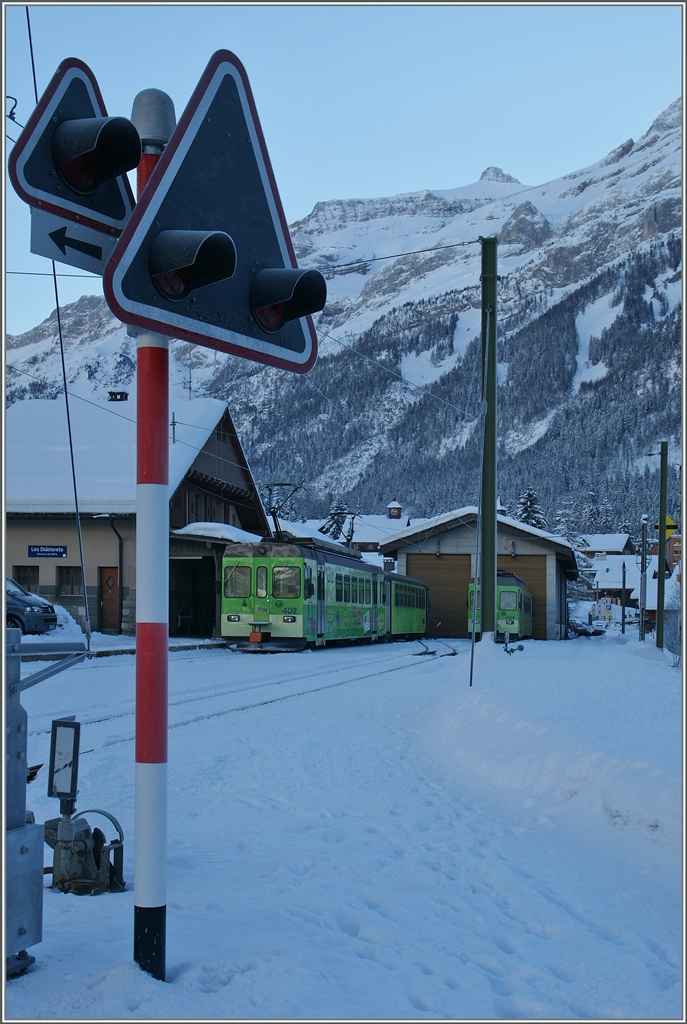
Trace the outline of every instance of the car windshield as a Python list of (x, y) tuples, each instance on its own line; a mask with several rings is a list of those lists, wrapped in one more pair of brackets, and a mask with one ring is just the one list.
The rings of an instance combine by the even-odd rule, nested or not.
[(10, 578), (6, 578), (6, 593), (16, 596), (29, 596), (29, 592), (27, 591), (19, 584), (14, 580)]

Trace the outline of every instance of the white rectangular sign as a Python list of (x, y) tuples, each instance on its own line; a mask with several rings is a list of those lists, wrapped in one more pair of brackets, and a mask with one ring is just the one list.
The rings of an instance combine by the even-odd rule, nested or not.
[(31, 208), (31, 232), (30, 249), (32, 253), (102, 276), (105, 265), (117, 241), (117, 235), (110, 235), (46, 211)]

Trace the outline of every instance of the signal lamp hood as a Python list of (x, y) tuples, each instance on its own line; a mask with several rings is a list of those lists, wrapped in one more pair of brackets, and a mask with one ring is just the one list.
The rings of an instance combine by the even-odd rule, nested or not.
[(151, 277), (161, 294), (168, 300), (180, 301), (196, 288), (230, 278), (234, 275), (236, 264), (236, 249), (233, 241), (227, 233), (219, 231), (212, 232), (193, 230), (163, 230), (155, 236), (150, 246), (148, 257), (148, 267)]
[(76, 192), (87, 194), (94, 192), (100, 185), (125, 173), (138, 165), (141, 157), (141, 141), (135, 126), (125, 117), (103, 117), (62, 121), (56, 128), (51, 141), (51, 155), (58, 172), (67, 185)]
[(267, 333), (277, 333), (286, 322), (300, 318), (323, 309), (326, 302), (326, 284), (321, 272), (314, 270), (293, 269), (260, 269), (252, 278), (249, 293), (249, 302), (252, 313), (260, 327)]

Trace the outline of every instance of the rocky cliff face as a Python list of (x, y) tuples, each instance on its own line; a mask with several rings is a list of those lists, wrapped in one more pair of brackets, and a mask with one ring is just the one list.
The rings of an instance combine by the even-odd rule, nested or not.
[[(471, 503), (477, 498), (480, 287), (480, 235), (499, 237), (499, 487), (503, 501), (510, 502), (531, 482), (551, 520), (561, 505), (574, 500), (599, 505), (604, 499), (618, 520), (656, 511), (658, 499), (657, 459), (648, 455), (662, 438), (670, 441), (672, 462), (678, 465), (681, 436), (681, 105), (676, 100), (637, 142), (628, 139), (596, 164), (540, 186), (527, 186), (493, 166), (474, 184), (442, 192), (424, 191), (387, 198), (323, 202), (290, 229), (301, 266), (320, 268), (328, 280), (328, 303), (317, 319), (321, 356), (311, 373), (303, 377), (173, 342), (173, 373), (180, 388), (190, 375), (195, 393), (227, 399), (258, 480), (293, 479), (305, 484), (300, 510), (313, 516), (325, 512), (332, 498), (343, 498), (369, 512), (381, 511), (394, 496), (419, 516)], [(135, 373), (135, 346), (101, 300), (87, 297), (62, 311), (69, 379), (84, 391), (127, 386)], [(8, 401), (59, 394), (61, 374), (54, 315), (32, 331), (8, 340)], [(671, 515), (680, 515), (676, 472), (671, 479)]]

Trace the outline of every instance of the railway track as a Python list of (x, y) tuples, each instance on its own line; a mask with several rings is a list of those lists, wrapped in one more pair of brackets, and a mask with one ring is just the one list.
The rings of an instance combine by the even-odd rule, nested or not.
[[(222, 689), (215, 686), (201, 693), (172, 697), (169, 701), (169, 730), (182, 728), (197, 722), (254, 709), (353, 683), (400, 671), (417, 666), (416, 656), (434, 652), (425, 650), (402, 651), (394, 656), (384, 658), (383, 669), (372, 666), (361, 672), (360, 665), (349, 664), (323, 669), (318, 665), (317, 678), (312, 680), (313, 685), (303, 685), (307, 670), (300, 661), (299, 667), (286, 673), (281, 665), (270, 672), (272, 678)], [(119, 720), (134, 719), (135, 711), (132, 706), (109, 714), (85, 715), (80, 718), (82, 728), (90, 728)], [(231, 702), (229, 706), (221, 706), (190, 716), (176, 717), (175, 712), (178, 708), (183, 716), (183, 710), (210, 701), (222, 703)], [(133, 731), (130, 735), (113, 738), (93, 747), (82, 750), (82, 755), (104, 747), (134, 741)], [(245, 694), (271, 690), (279, 692), (265, 693), (258, 700), (232, 700)], [(29, 729), (30, 736), (48, 735), (51, 728)], [(443, 654), (458, 654), (454, 648), (450, 648)]]

